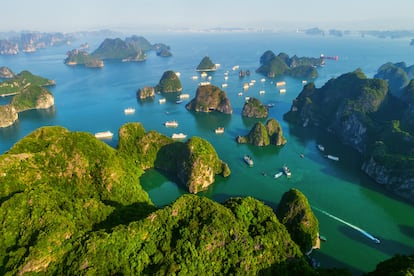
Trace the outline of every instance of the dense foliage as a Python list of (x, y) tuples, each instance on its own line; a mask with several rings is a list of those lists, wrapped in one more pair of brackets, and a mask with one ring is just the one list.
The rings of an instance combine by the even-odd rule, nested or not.
[(30, 85), (35, 86), (46, 86), (53, 85), (55, 81), (38, 76), (34, 75), (30, 72), (25, 70), (20, 73), (16, 75), (12, 78), (4, 81), (0, 83), (0, 94), (17, 94), (21, 92), (25, 88)]
[(245, 103), (242, 110), (242, 116), (248, 117), (251, 118), (267, 118), (268, 114), (268, 107), (262, 104), (259, 99), (252, 97), (250, 97)]
[(260, 73), (270, 77), (274, 77), (282, 75), (288, 75), (296, 78), (315, 79), (318, 75), (316, 67), (321, 66), (324, 61), (322, 58), (298, 57), (296, 55), (290, 58), (286, 53), (280, 53), (276, 56), (272, 51), (268, 50), (260, 57), (260, 67), (256, 71)]
[(307, 252), (317, 244), (319, 237), (319, 224), (317, 219), (313, 213), (307, 199), (303, 193), (296, 189), (291, 189), (283, 195), (277, 209), (276, 213), (281, 223), (285, 225), (294, 241), (298, 244), (303, 252)]
[(397, 255), (382, 262), (377, 265), (375, 270), (365, 275), (369, 276), (380, 276), (399, 275), (410, 276), (414, 275), (414, 255), (408, 256)]
[(158, 84), (155, 88), (155, 90), (163, 93), (168, 92), (181, 92), (182, 90), (182, 85), (180, 80), (176, 73), (173, 71), (169, 70), (164, 72)]
[(137, 47), (137, 43), (131, 43), (125, 39), (125, 41), (119, 38), (112, 39), (106, 38), (101, 44), (91, 55), (92, 57), (101, 59), (105, 60), (106, 59), (112, 59), (130, 61), (130, 60), (135, 61), (142, 61), (146, 59), (145, 52), (141, 48)]
[(384, 64), (378, 69), (376, 74), (375, 74), (374, 78), (380, 78), (388, 81), (389, 86), (391, 91), (394, 95), (400, 95), (402, 90), (408, 83), (410, 79), (414, 78), (414, 66), (407, 66), (404, 62), (394, 63), (389, 62)]
[(33, 85), (29, 85), (18, 94), (13, 97), (11, 104), (16, 110), (18, 112), (37, 108), (40, 102), (48, 102), (49, 98), (53, 98), (52, 94), (45, 88), (39, 86)]

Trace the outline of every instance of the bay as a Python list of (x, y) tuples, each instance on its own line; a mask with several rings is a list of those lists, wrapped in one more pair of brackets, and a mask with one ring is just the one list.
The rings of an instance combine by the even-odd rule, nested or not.
[[(92, 133), (109, 130), (115, 133), (114, 139), (106, 142), (116, 148), (118, 129), (127, 122), (141, 122), (147, 131), (154, 130), (169, 136), (175, 132), (183, 132), (189, 137), (198, 136), (208, 140), (215, 148), (221, 159), (229, 164), (232, 174), (227, 178), (217, 177), (214, 186), (199, 194), (221, 202), (233, 196), (252, 196), (275, 208), (283, 193), (294, 187), (302, 191), (308, 198), (320, 223), (321, 234), (329, 240), (322, 244), (322, 248), (311, 254), (325, 267), (346, 267), (356, 274), (373, 270), (377, 263), (396, 254), (414, 254), (414, 234), (413, 205), (393, 196), (372, 181), (360, 171), (361, 160), (358, 154), (327, 134), (316, 130), (290, 125), (281, 119), (303, 87), (302, 81), (286, 77), (259, 81), (264, 77), (254, 72), (259, 66), (260, 56), (267, 50), (301, 56), (338, 55), (339, 61), (328, 60), (326, 66), (320, 69), (315, 83), (318, 88), (331, 78), (361, 68), (368, 77), (373, 77), (378, 67), (387, 62), (406, 62), (408, 66), (414, 64), (414, 47), (409, 47), (409, 39), (383, 39), (353, 36), (340, 37), (307, 36), (299, 34), (253, 33), (223, 34), (167, 34), (143, 34), (151, 43), (162, 42), (170, 45), (173, 56), (169, 58), (158, 57), (153, 53), (149, 53), (147, 61), (139, 63), (106, 62), (103, 69), (89, 69), (81, 67), (70, 67), (63, 64), (66, 51), (78, 46), (74, 44), (44, 49), (32, 54), (20, 54), (16, 56), (0, 56), (0, 66), (7, 66), (17, 73), (24, 70), (55, 80), (57, 85), (49, 90), (55, 95), (55, 107), (45, 111), (29, 111), (19, 114), (19, 120), (14, 126), (0, 130), (0, 152), (5, 152), (20, 139), (39, 127), (49, 125), (60, 125), (72, 131), (84, 131)], [(194, 70), (205, 55), (222, 66), (215, 72), (210, 73), (212, 83), (220, 87), (224, 83), (229, 84), (224, 90), (230, 99), (233, 110), (233, 115), (216, 114), (196, 114), (187, 111), (184, 106), (188, 99), (181, 104), (175, 104), (175, 95), (167, 98), (166, 104), (159, 104), (160, 94), (153, 101), (137, 102), (136, 92), (140, 87), (156, 85), (164, 72), (171, 69), (180, 73), (184, 93), (188, 93), (193, 98), (199, 82), (204, 79)], [(257, 120), (241, 118), (241, 112), (246, 97), (257, 97), (265, 104), (275, 104), (270, 110), (269, 118), (276, 118), (281, 124), (288, 143), (282, 147), (256, 147), (248, 145), (238, 145), (235, 141), (236, 135), (246, 135)], [(162, 206), (170, 203), (185, 192), (184, 188), (173, 179), (155, 170), (150, 170), (141, 178), (141, 183), (156, 205)], [(273, 180), (273, 175), (286, 163), (292, 171), (292, 178), (281, 177)], [(241, 80), (232, 68), (236, 65), (253, 73)], [(253, 157), (255, 164), (252, 168), (247, 167), (242, 158), (245, 153)], [(167, 128), (162, 124), (168, 120), (178, 120), (178, 128)], [(382, 241), (379, 245), (356, 229), (362, 229)], [(286, 81), (286, 93), (280, 93), (274, 82)], [(137, 111), (131, 115), (125, 115), (123, 109), (133, 106)], [(257, 81), (246, 91), (242, 89), (244, 82)], [(340, 157), (338, 162), (325, 158), (327, 153)], [(218, 135), (213, 131), (218, 127), (225, 127), (225, 133)], [(92, 49), (96, 48), (101, 40), (88, 41)], [(326, 150), (323, 154), (317, 147), (318, 143), (324, 145)], [(229, 71), (229, 80), (224, 80), (224, 74)], [(9, 99), (1, 98), (1, 104), (7, 103)], [(191, 79), (197, 75), (199, 80)], [(265, 90), (261, 96), (259, 90)]]

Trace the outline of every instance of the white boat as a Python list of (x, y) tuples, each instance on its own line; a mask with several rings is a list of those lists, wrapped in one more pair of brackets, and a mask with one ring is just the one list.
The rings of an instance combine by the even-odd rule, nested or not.
[(198, 76), (192, 76), (192, 80), (198, 80)]
[(158, 100), (160, 105), (161, 104), (162, 104), (166, 102), (166, 99), (164, 98), (162, 98)]
[(206, 78), (207, 77), (207, 73), (206, 72), (202, 72), (201, 75), (202, 78)]
[(125, 114), (134, 114), (135, 112), (135, 108), (129, 107), (130, 108), (125, 108), (124, 111)]
[(176, 76), (179, 77), (181, 76), (181, 73), (179, 72), (175, 72)]
[(178, 100), (177, 99), (176, 104), (180, 104), (184, 101), (182, 100)]
[(327, 158), (334, 161), (339, 161), (339, 157), (331, 155), (326, 155)]
[(281, 82), (276, 82), (276, 86), (278, 87), (287, 85), (286, 84), (286, 82), (284, 81), (279, 81)]
[(289, 168), (285, 165), (282, 167), (283, 172), (285, 173), (287, 177), (290, 177), (291, 176), (291, 172)]
[(282, 176), (283, 174), (283, 172), (281, 171), (277, 173), (274, 175), (275, 180), (276, 179)]
[(263, 78), (259, 81), (264, 82), (267, 80), (264, 78)]
[(325, 149), (323, 145), (319, 144), (317, 146), (320, 151), (324, 151)]
[(110, 131), (105, 131), (103, 132), (99, 132), (95, 133), (95, 137), (99, 139), (111, 139), (113, 137), (113, 133)]
[(223, 83), (221, 86), (223, 88), (225, 88), (229, 85), (227, 83)]
[(217, 134), (221, 134), (224, 133), (224, 127), (219, 127), (215, 129), (215, 133)]
[(259, 95), (261, 95), (265, 94), (265, 90), (260, 90), (259, 93)]
[(180, 96), (179, 94), (179, 99), (186, 99), (190, 98), (190, 95), (188, 94), (181, 94)]
[(172, 121), (167, 121), (163, 124), (167, 127), (178, 127), (178, 122), (174, 120)]
[(286, 93), (286, 89), (280, 89), (279, 92), (282, 93)]
[(180, 133), (173, 133), (171, 137), (173, 138), (171, 139), (184, 139), (188, 136), (186, 134)]
[(243, 158), (246, 163), (251, 167), (254, 165), (254, 161), (252, 159), (249, 155), (244, 155), (244, 158)]
[(232, 67), (232, 70), (235, 71), (239, 69), (239, 65), (236, 65)]

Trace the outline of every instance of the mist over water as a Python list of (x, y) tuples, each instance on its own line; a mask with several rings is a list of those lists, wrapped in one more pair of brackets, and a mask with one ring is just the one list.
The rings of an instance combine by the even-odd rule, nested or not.
[[(340, 56), (338, 61), (328, 60), (326, 66), (319, 69), (319, 76), (315, 83), (319, 88), (329, 79), (360, 68), (368, 77), (372, 77), (383, 63), (404, 61), (408, 65), (414, 64), (414, 47), (409, 47), (409, 40), (398, 40), (352, 37), (328, 37), (264, 33), (257, 34), (161, 34), (144, 36), (152, 43), (162, 42), (171, 46), (172, 58), (161, 58), (150, 52), (146, 61), (141, 63), (106, 62), (103, 69), (89, 69), (81, 67), (70, 67), (63, 64), (66, 52), (77, 47), (76, 43), (42, 50), (32, 54), (21, 53), (17, 56), (0, 56), (0, 66), (7, 66), (16, 73), (25, 70), (56, 81), (56, 86), (50, 89), (55, 98), (55, 108), (44, 111), (29, 111), (19, 114), (19, 120), (14, 126), (0, 130), (0, 152), (5, 152), (20, 139), (41, 126), (60, 125), (72, 131), (84, 131), (92, 133), (109, 130), (116, 134), (109, 144), (116, 148), (118, 129), (127, 122), (141, 122), (146, 130), (155, 130), (169, 136), (173, 133), (184, 132), (189, 137), (198, 136), (208, 140), (215, 148), (221, 159), (229, 164), (232, 173), (229, 178), (216, 177), (216, 182), (206, 191), (199, 194), (221, 202), (233, 196), (253, 196), (275, 208), (283, 193), (294, 187), (299, 189), (308, 197), (310, 204), (363, 230), (382, 242), (377, 244), (348, 225), (321, 212), (315, 212), (320, 224), (321, 234), (328, 238), (319, 251), (312, 253), (324, 267), (337, 266), (348, 267), (355, 273), (373, 270), (377, 263), (396, 254), (412, 254), (414, 250), (414, 222), (410, 214), (414, 214), (414, 206), (392, 196), (372, 181), (360, 171), (361, 159), (355, 151), (339, 143), (335, 138), (317, 130), (288, 124), (281, 118), (290, 108), (292, 100), (299, 94), (303, 86), (302, 81), (285, 77), (261, 82), (262, 76), (254, 72), (259, 66), (260, 56), (267, 50), (271, 50), (276, 54), (284, 52), (290, 55), (317, 57), (321, 54)], [(235, 141), (236, 135), (246, 135), (257, 120), (241, 118), (241, 112), (246, 96), (258, 98), (264, 104), (275, 104), (269, 111), (269, 118), (276, 118), (281, 124), (288, 143), (282, 147), (257, 147), (249, 145), (238, 145)], [(215, 63), (221, 64), (220, 69), (210, 74), (214, 85), (229, 84), (224, 90), (230, 99), (233, 110), (233, 115), (191, 113), (184, 108), (185, 104), (194, 97), (198, 84), (202, 79), (194, 69), (206, 54)], [(190, 94), (190, 99), (181, 104), (175, 104), (175, 97), (168, 97), (166, 104), (159, 104), (160, 94), (152, 101), (138, 102), (135, 94), (139, 88), (156, 85), (166, 70), (180, 71), (184, 93)], [(184, 193), (185, 189), (172, 178), (155, 170), (150, 170), (141, 178), (141, 183), (156, 205), (161, 206), (168, 204)], [(292, 172), (292, 177), (272, 178), (285, 163)], [(237, 71), (231, 71), (234, 65), (252, 72), (251, 76), (240, 80)], [(281, 94), (275, 86), (275, 81), (286, 80), (286, 93)], [(245, 153), (253, 157), (255, 164), (251, 169), (242, 161)], [(178, 128), (167, 128), (162, 124), (168, 120), (178, 120)], [(243, 83), (256, 79), (256, 84), (246, 91), (242, 90)], [(125, 115), (123, 110), (128, 107), (136, 108), (135, 114)], [(326, 153), (341, 157), (338, 162), (325, 158)], [(226, 129), (222, 135), (215, 134), (214, 129), (221, 126)], [(99, 45), (98, 41), (88, 41), (92, 51)], [(318, 144), (325, 145), (324, 154), (317, 149)], [(223, 74), (229, 70), (229, 78), (226, 82)], [(7, 99), (0, 98), (2, 104), (7, 103)], [(191, 79), (197, 74), (198, 80)], [(259, 90), (265, 90), (261, 96)]]

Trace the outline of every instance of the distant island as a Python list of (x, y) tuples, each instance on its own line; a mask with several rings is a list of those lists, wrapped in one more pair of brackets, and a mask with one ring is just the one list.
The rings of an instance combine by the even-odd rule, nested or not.
[(269, 51), (264, 52), (260, 58), (260, 67), (255, 71), (269, 77), (274, 77), (284, 75), (290, 76), (295, 78), (310, 79), (314, 79), (318, 77), (318, 73), (316, 68), (322, 66), (325, 62), (324, 58), (320, 57), (316, 58), (308, 57), (298, 57), (296, 56), (290, 57), (285, 53), (280, 53), (276, 56), (271, 50), (267, 50)]
[(134, 35), (124, 39), (116, 38), (112, 39), (107, 37), (99, 46), (99, 47), (89, 54), (84, 48), (80, 49), (74, 49), (68, 52), (64, 63), (68, 65), (85, 65), (85, 67), (94, 68), (100, 68), (104, 66), (104, 60), (116, 60), (124, 62), (144, 62), (147, 58), (146, 52), (151, 51), (157, 51), (157, 56), (166, 57), (171, 56), (170, 47), (162, 43), (159, 43), (152, 45), (148, 40), (141, 36)]
[[(13, 97), (10, 104), (0, 106), (1, 110), (0, 115), (0, 127), (3, 128), (13, 125), (18, 119), (18, 113), (21, 112), (32, 109), (47, 109), (54, 105), (54, 98), (50, 91), (44, 87), (55, 85), (55, 82), (39, 76), (34, 75), (28, 71), (22, 71), (22, 72), (5, 81), (0, 82), (0, 96), (5, 97)], [(3, 68), (2, 71), (13, 72), (7, 68)]]
[(196, 69), (196, 71), (215, 71), (217, 69), (216, 66), (211, 60), (208, 56), (205, 56), (200, 62)]
[[(292, 104), (291, 110), (283, 116), (286, 121), (306, 127), (312, 126), (321, 128), (332, 133), (343, 143), (350, 146), (360, 152), (364, 158), (361, 169), (378, 183), (394, 193), (414, 203), (414, 185), (412, 181), (414, 177), (413, 163), (414, 157), (414, 124), (412, 119), (414, 115), (414, 79), (397, 91), (390, 90), (397, 84), (397, 88), (402, 84), (401, 77), (406, 73), (399, 67), (409, 68), (401, 64), (397, 66), (389, 63), (379, 69), (378, 76), (386, 76), (387, 80), (376, 78), (370, 79), (360, 70), (344, 74), (327, 82), (323, 87), (317, 89), (313, 83), (307, 84)], [(399, 73), (395, 74), (385, 74), (386, 68)]]

